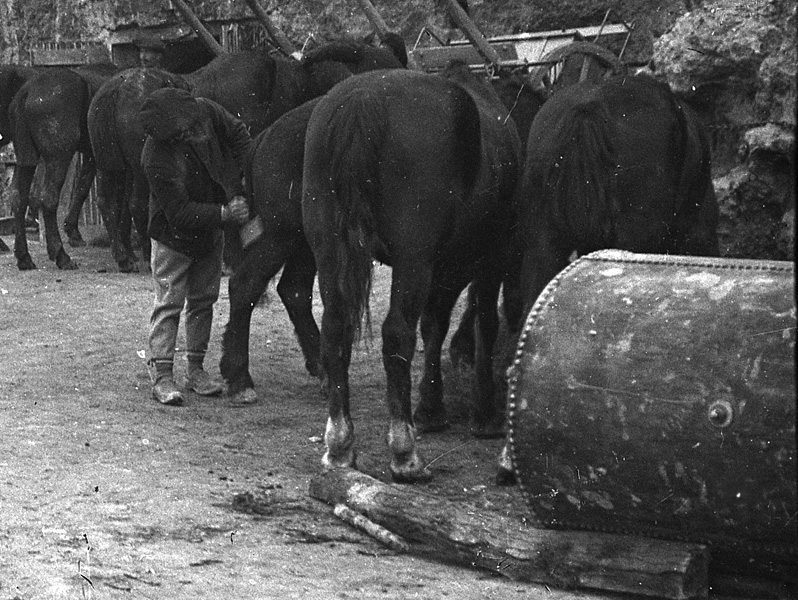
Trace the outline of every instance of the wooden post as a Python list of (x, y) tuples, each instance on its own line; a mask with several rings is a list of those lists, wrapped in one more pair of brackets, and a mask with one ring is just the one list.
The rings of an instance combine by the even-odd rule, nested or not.
[(374, 28), (377, 34), (380, 38), (384, 38), (390, 31), (387, 25), (370, 0), (358, 0), (361, 7)]
[(264, 26), (272, 39), (278, 47), (286, 54), (294, 57), (298, 56), (298, 51), (282, 31), (273, 24), (267, 12), (263, 9), (258, 0), (245, 0), (249, 7)]
[(492, 48), (487, 40), (463, 9), (455, 0), (447, 0), (449, 11), (454, 21), (463, 31), (470, 41), (485, 59), (488, 64), (497, 67), (501, 60), (497, 52)]
[(184, 0), (171, 0), (171, 1), (207, 48), (216, 56), (225, 55), (225, 51), (222, 47), (213, 37), (201, 22)]
[(311, 478), (309, 494), (332, 505), (342, 503), (409, 542), (411, 552), (493, 571), (514, 580), (546, 584), (563, 588), (585, 588), (650, 596), (678, 600), (706, 598), (708, 594), (708, 552), (705, 546), (614, 534), (536, 529), (523, 519), (490, 513), (465, 503), (455, 503), (422, 492), (411, 486), (388, 485), (355, 470), (337, 469)]

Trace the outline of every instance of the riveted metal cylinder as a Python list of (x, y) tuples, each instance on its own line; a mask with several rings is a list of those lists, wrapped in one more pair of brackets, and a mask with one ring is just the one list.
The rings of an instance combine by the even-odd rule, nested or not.
[(516, 474), (534, 517), (543, 526), (629, 533), (710, 544), (711, 548), (749, 560), (794, 559), (798, 553), (796, 481), (795, 281), (793, 263), (636, 254), (603, 250), (575, 261), (555, 278), (537, 299), (521, 333), (509, 381), (509, 438)]

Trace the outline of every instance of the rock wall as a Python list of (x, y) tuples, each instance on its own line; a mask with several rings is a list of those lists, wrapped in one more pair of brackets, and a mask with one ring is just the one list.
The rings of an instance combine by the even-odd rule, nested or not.
[(715, 182), (721, 209), (719, 233), (723, 255), (727, 256), (794, 260), (796, 77), (796, 3), (792, 0), (723, 0), (706, 4), (681, 17), (672, 29), (655, 42), (652, 62), (655, 73), (700, 112), (712, 136), (716, 178)]

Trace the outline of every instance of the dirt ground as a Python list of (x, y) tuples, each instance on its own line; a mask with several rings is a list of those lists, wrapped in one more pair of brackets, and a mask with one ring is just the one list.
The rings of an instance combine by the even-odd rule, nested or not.
[[(274, 292), (269, 303), (257, 308), (253, 319), (252, 372), (262, 402), (248, 408), (232, 408), (224, 398), (205, 399), (189, 393), (184, 407), (164, 407), (151, 400), (145, 357), (147, 328), (152, 299), (149, 275), (118, 274), (107, 248), (67, 248), (81, 268), (70, 273), (57, 270), (36, 235), (30, 238), (31, 254), (39, 270), (18, 272), (12, 253), (0, 254), (0, 594), (0, 600), (142, 598), (386, 598), (543, 598), (550, 600), (598, 597), (514, 582), (484, 572), (396, 553), (335, 518), (330, 507), (307, 496), (308, 479), (319, 471), (326, 411), (317, 382), (307, 374), (287, 315)], [(524, 510), (519, 492), (492, 484), (500, 440), (475, 440), (469, 434), (464, 409), (469, 387), (468, 372), (454, 372), (446, 360), (444, 376), (454, 426), (445, 433), (424, 436), (420, 443), (436, 478), (422, 489), (452, 500), (463, 498), (506, 515), (510, 527)], [(388, 482), (383, 375), (378, 335), (369, 345), (359, 344), (352, 360), (353, 407), (362, 471)], [(222, 330), (229, 312), (225, 277), (206, 367), (217, 375)], [(378, 268), (371, 307), (377, 324), (384, 313), (390, 271)], [(177, 363), (178, 381), (182, 381), (185, 365), (180, 354)], [(83, 228), (88, 240), (99, 231)]]

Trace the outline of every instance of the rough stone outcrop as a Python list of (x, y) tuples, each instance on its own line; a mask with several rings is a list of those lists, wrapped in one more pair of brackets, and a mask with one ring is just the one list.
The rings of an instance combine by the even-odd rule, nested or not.
[(794, 260), (796, 77), (796, 5), (794, 0), (723, 0), (707, 4), (685, 15), (654, 44), (653, 66), (658, 77), (665, 80), (701, 114), (711, 134), (716, 183), (721, 212), (719, 235), (723, 254), (727, 256)]

